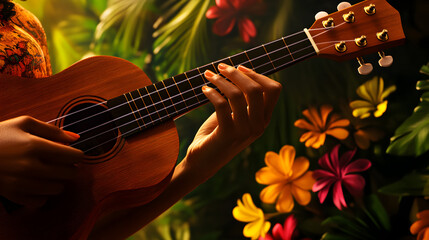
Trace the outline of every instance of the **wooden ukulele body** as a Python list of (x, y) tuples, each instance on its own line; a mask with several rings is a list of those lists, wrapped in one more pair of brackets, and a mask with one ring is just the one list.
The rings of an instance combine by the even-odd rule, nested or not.
[[(80, 164), (78, 177), (75, 182), (67, 183), (65, 192), (50, 199), (46, 205), (39, 209), (27, 209), (23, 207), (9, 213), (4, 210), (0, 212), (0, 239), (86, 239), (96, 221), (101, 215), (117, 210), (145, 204), (158, 196), (169, 183), (178, 156), (179, 146), (177, 131), (174, 122), (171, 120), (126, 139), (119, 137), (111, 151), (97, 157), (89, 156), (84, 164)], [(46, 122), (62, 116), (67, 113), (67, 106), (74, 106), (87, 102), (91, 103), (110, 99), (130, 91), (152, 84), (142, 70), (127, 61), (112, 57), (93, 57), (79, 62), (60, 73), (44, 79), (29, 79), (4, 75), (0, 75), (0, 121), (23, 115), (28, 115)], [(54, 123), (61, 126), (61, 120)]]

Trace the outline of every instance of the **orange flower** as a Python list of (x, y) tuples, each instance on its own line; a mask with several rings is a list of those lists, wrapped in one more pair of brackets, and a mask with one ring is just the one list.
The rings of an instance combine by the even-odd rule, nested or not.
[(425, 210), (418, 213), (417, 214), (417, 218), (420, 220), (418, 220), (412, 224), (410, 228), (410, 232), (413, 234), (418, 234), (417, 239), (418, 240), (429, 240), (429, 210)]
[(304, 119), (299, 119), (295, 121), (294, 125), (299, 128), (309, 130), (300, 136), (300, 141), (305, 143), (306, 147), (312, 147), (317, 149), (325, 143), (326, 135), (330, 135), (338, 139), (343, 140), (348, 137), (349, 133), (344, 127), (347, 127), (350, 123), (350, 121), (346, 119), (340, 119), (340, 115), (332, 113), (328, 122), (328, 115), (332, 112), (333, 108), (328, 105), (323, 105), (320, 109), (320, 114), (316, 108), (312, 107), (303, 111), (303, 115), (311, 122), (309, 122)]
[(303, 157), (299, 157), (295, 160), (295, 150), (293, 146), (286, 145), (281, 149), (279, 154), (270, 151), (266, 153), (265, 160), (267, 167), (264, 167), (256, 173), (256, 181), (261, 184), (269, 185), (261, 191), (260, 198), (262, 202), (271, 204), (277, 201), (276, 206), (277, 211), (282, 212), (290, 212), (294, 206), (294, 199), (301, 205), (307, 205), (311, 200), (311, 195), (310, 191), (315, 181), (312, 175), (314, 174), (310, 171), (307, 171), (309, 166), (309, 162), (307, 158)]

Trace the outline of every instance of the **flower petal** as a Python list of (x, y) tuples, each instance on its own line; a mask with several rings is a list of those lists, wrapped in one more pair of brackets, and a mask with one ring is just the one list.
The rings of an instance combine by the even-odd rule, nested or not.
[(333, 201), (335, 206), (340, 210), (342, 210), (342, 206), (347, 207), (347, 205), (345, 201), (343, 192), (342, 188), (341, 181), (338, 181), (334, 184), (333, 189)]
[(282, 147), (279, 153), (279, 155), (281, 159), (282, 167), (282, 171), (285, 175), (286, 176), (291, 176), (292, 174), (292, 172), (291, 172), (295, 157), (296, 152), (294, 147), (289, 145), (286, 145)]
[(319, 180), (317, 179), (328, 178), (337, 178), (337, 176), (332, 172), (320, 169), (313, 171), (313, 175), (312, 175), (314, 179)]
[(362, 108), (370, 108), (374, 106), (371, 102), (362, 100), (356, 100), (351, 102), (350, 102), (349, 106), (351, 106), (349, 107), (353, 109)]
[(354, 117), (360, 117), (358, 118), (363, 119), (369, 117), (371, 114), (375, 109), (375, 108), (373, 105), (372, 107), (364, 108), (358, 108), (354, 110), (353, 111), (352, 113)]
[(268, 151), (265, 155), (265, 161), (266, 165), (270, 168), (271, 171), (277, 171), (277, 173), (286, 177), (284, 170), (284, 162), (281, 157), (277, 153), (270, 151)]
[(311, 195), (309, 191), (308, 190), (304, 190), (294, 185), (292, 185), (291, 190), (293, 196), (298, 203), (299, 204), (303, 206), (306, 206), (311, 200)]
[(268, 167), (263, 167), (263, 168), (257, 171), (255, 175), (255, 177), (256, 181), (260, 184), (269, 185), (285, 181), (288, 179), (283, 175), (281, 174), (276, 170), (272, 168)]
[(393, 92), (396, 91), (396, 87), (397, 86), (393, 85), (391, 86), (385, 90), (383, 92), (381, 96), (380, 102), (382, 101), (389, 95)]
[(387, 108), (387, 104), (388, 102), (387, 100), (377, 105), (377, 108), (375, 112), (374, 111), (374, 116), (377, 117), (379, 117), (383, 115)]
[(320, 146), (324, 143), (326, 138), (326, 134), (324, 133), (319, 133), (313, 132), (313, 136), (307, 140), (305, 144), (307, 147), (311, 147), (316, 149), (320, 148)]
[(276, 204), (276, 210), (279, 212), (289, 212), (293, 210), (294, 204), (293, 198), (291, 192), (291, 187), (290, 185), (286, 185), (283, 189)]
[(230, 9), (233, 8), (233, 7), (230, 2), (229, 0), (216, 0), (216, 5), (220, 8), (226, 9)]
[(234, 17), (230, 16), (225, 16), (227, 17), (222, 17), (217, 20), (216, 21), (213, 25), (212, 31), (216, 34), (220, 36), (224, 36), (231, 32), (235, 24), (236, 20)]
[(260, 198), (262, 202), (270, 204), (274, 203), (279, 195), (283, 188), (284, 184), (274, 184), (266, 187), (260, 192)]
[[(355, 154), (357, 149), (352, 150), (348, 151), (347, 151), (343, 154), (341, 155), (340, 160), (340, 168), (343, 169), (344, 169), (344, 168), (351, 160)], [(343, 170), (344, 174), (348, 172)]]
[(255, 26), (252, 21), (249, 18), (245, 17), (244, 17), (239, 20), (238, 25), (240, 34), (244, 42), (250, 42), (250, 39), (255, 37), (257, 35), (257, 31)]
[(331, 129), (328, 129), (326, 132), (326, 134), (330, 135), (340, 140), (343, 140), (347, 138), (349, 134), (349, 133), (346, 129), (342, 128), (335, 128)]
[(319, 200), (321, 204), (325, 201), (327, 196), (329, 192), (329, 188), (323, 188), (325, 189), (321, 189), (318, 193)]
[(429, 219), (422, 219), (413, 223), (410, 228), (410, 232), (413, 234), (417, 234), (425, 228), (429, 227)]
[(308, 159), (304, 157), (299, 157), (295, 159), (292, 168), (292, 175), (290, 178), (291, 182), (292, 181), (302, 176), (308, 169), (310, 164)]
[[(329, 153), (325, 153), (318, 161), (319, 165), (324, 169), (333, 173), (336, 174), (336, 170), (332, 164), (329, 157), (330, 154)], [(335, 150), (335, 146), (334, 148), (331, 152), (332, 155), (334, 150)], [(316, 176), (315, 178), (317, 178)], [(335, 158), (335, 155), (334, 156)]]
[(284, 224), (283, 233), (283, 238), (279, 238), (281, 239), (284, 239), (291, 240), (294, 232), (297, 225), (297, 221), (293, 214), (287, 217)]
[(344, 172), (345, 174), (357, 172), (361, 172), (366, 170), (370, 168), (371, 167), (371, 163), (369, 160), (365, 159), (359, 159), (352, 162), (344, 168)]
[(307, 121), (303, 119), (299, 119), (295, 121), (294, 126), (295, 126), (302, 129), (306, 129), (312, 131), (319, 131), (316, 126), (313, 125), (307, 122)]
[(243, 230), (243, 235), (252, 239), (258, 239), (261, 235), (265, 235), (265, 234), (268, 230), (266, 231), (265, 232), (267, 222), (269, 224), (269, 222), (261, 221), (257, 221), (251, 222), (246, 225)]
[(346, 127), (350, 125), (350, 121), (347, 119), (339, 119), (341, 120), (331, 121), (328, 126), (327, 124), (327, 129), (330, 129), (340, 127)]
[(326, 126), (327, 122), (328, 115), (332, 112), (333, 108), (332, 106), (328, 105), (322, 105), (320, 109), (322, 122), (321, 126)]
[(211, 19), (213, 19), (218, 18), (224, 15), (221, 9), (216, 6), (213, 6), (209, 8), (206, 13), (206, 18)]
[(314, 184), (312, 188), (312, 191), (315, 192), (321, 191), (322, 189), (326, 189), (328, 192), (330, 187), (336, 180), (335, 178), (324, 178), (320, 180), (319, 180), (315, 183)]
[(293, 185), (294, 185), (301, 188), (302, 189), (307, 190), (311, 190), (315, 182), (316, 182), (313, 176), (313, 172), (312, 171), (308, 171), (306, 174), (299, 178), (294, 181), (293, 180)]
[(314, 136), (316, 134), (320, 134), (312, 131), (309, 131), (301, 135), (300, 139), (299, 140), (300, 142), (304, 142), (308, 140), (310, 138)]
[(346, 188), (350, 193), (352, 195), (356, 197), (358, 197), (362, 195), (362, 192), (365, 185), (365, 181), (363, 177), (359, 175), (355, 174), (350, 174), (352, 175), (346, 175), (343, 179), (343, 183)]

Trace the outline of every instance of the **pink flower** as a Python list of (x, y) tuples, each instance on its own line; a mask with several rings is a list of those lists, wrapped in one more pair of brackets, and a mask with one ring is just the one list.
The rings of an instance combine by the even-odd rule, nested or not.
[(261, 0), (216, 0), (216, 6), (210, 7), (206, 13), (206, 17), (209, 19), (217, 19), (213, 26), (213, 32), (220, 36), (224, 36), (231, 32), (236, 22), (238, 26), (241, 37), (244, 42), (249, 42), (251, 38), (253, 38), (256, 36), (257, 32), (256, 28), (254, 24), (248, 17), (249, 15), (261, 13), (262, 6)]
[(350, 162), (356, 152), (356, 148), (355, 150), (348, 151), (339, 158), (338, 153), (340, 145), (336, 145), (330, 153), (331, 154), (326, 153), (323, 157), (319, 159), (319, 164), (324, 170), (316, 170), (313, 172), (313, 176), (317, 181), (312, 187), (313, 192), (319, 192), (318, 196), (321, 204), (324, 202), (328, 194), (330, 188), (333, 184), (333, 201), (336, 207), (341, 210), (343, 206), (347, 207), (344, 196), (342, 186), (345, 186), (352, 196), (359, 197), (362, 193), (363, 189), (365, 185), (365, 181), (363, 177), (357, 174), (353, 174), (353, 173), (365, 171), (371, 167), (371, 162), (366, 159), (360, 159)]
[(272, 231), (273, 235), (267, 234), (265, 238), (261, 237), (260, 236), (259, 240), (291, 240), (294, 232), (297, 225), (297, 221), (294, 215), (289, 215), (286, 219), (283, 227), (282, 225), (278, 223), (274, 226)]

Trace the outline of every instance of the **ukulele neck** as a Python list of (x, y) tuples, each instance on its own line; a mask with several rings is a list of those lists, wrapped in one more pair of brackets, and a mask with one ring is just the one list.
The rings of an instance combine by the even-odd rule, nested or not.
[(145, 129), (158, 124), (178, 117), (208, 102), (208, 100), (202, 92), (201, 87), (207, 85), (213, 88), (218, 89), (203, 76), (206, 69), (218, 74), (217, 65), (223, 63), (236, 67), (242, 65), (259, 73), (265, 75), (269, 75), (303, 60), (317, 55), (318, 50), (311, 38), (307, 29), (268, 43), (200, 67), (194, 69), (156, 83), (124, 94), (108, 101), (108, 106), (111, 110), (112, 115), (115, 117), (117, 126), (125, 137), (141, 131)]

